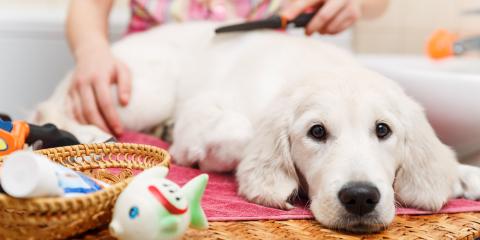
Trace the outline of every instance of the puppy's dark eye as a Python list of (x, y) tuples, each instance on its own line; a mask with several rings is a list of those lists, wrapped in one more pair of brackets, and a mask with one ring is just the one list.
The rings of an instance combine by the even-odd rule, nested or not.
[(324, 126), (319, 124), (318, 124), (311, 127), (308, 133), (309, 136), (316, 140), (321, 141), (325, 140), (327, 137), (327, 132)]
[(376, 133), (377, 137), (381, 140), (383, 140), (387, 138), (391, 135), (391, 130), (389, 126), (387, 124), (383, 123), (377, 123), (376, 126)]

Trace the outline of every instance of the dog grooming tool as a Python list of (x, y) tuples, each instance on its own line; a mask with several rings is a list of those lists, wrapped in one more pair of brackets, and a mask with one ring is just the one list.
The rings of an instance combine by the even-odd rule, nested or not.
[(7, 115), (0, 115), (0, 156), (5, 156), (17, 150), (23, 149), (25, 144), (34, 145), (37, 141), (41, 141), (42, 145), (42, 148), (48, 148), (73, 145), (79, 144), (79, 142), (75, 136), (66, 131), (58, 129), (54, 124), (46, 124), (41, 126), (28, 123), (24, 121), (11, 121), (11, 118)]
[(458, 35), (455, 34), (443, 29), (441, 29), (434, 32), (428, 40), (427, 43), (427, 53), (431, 58), (435, 59), (439, 59), (448, 57), (453, 56), (458, 56), (470, 51), (476, 50), (480, 50), (480, 36), (472, 37), (463, 39), (459, 39)]
[(305, 27), (310, 21), (314, 16), (319, 9), (314, 9), (316, 10), (311, 10), (303, 13), (291, 20), (288, 20), (286, 17), (278, 15), (274, 15), (268, 18), (261, 20), (253, 21), (232, 25), (230, 25), (218, 28), (215, 31), (216, 34), (223, 33), (232, 32), (247, 31), (261, 29), (279, 29), (284, 30), (289, 26), (293, 25), (293, 27)]

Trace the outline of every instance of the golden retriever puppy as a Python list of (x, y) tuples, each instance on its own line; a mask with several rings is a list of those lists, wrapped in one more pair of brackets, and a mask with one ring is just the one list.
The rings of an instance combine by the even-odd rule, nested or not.
[[(250, 201), (267, 206), (287, 209), (291, 207), (290, 201), (302, 190), (309, 194), (311, 210), (318, 221), (328, 227), (357, 232), (369, 232), (381, 230), (392, 221), (395, 213), (395, 202), (408, 206), (434, 211), (439, 210), (450, 197), (463, 195), (470, 198), (478, 198), (480, 191), (479, 169), (458, 164), (454, 152), (440, 141), (429, 124), (421, 107), (394, 82), (359, 65), (349, 54), (318, 40), (293, 36), (271, 31), (263, 31), (215, 36), (212, 23), (168, 24), (150, 31), (125, 38), (113, 46), (114, 53), (129, 66), (133, 77), (133, 90), (130, 105), (118, 108), (124, 127), (134, 130), (147, 130), (160, 124), (174, 123), (171, 153), (176, 163), (183, 165), (198, 165), (202, 170), (217, 171), (236, 171), (240, 194)], [(94, 126), (82, 126), (74, 120), (67, 92), (70, 79), (66, 78), (50, 99), (39, 105), (33, 117), (37, 123), (52, 122), (72, 132), (85, 143), (110, 137)]]

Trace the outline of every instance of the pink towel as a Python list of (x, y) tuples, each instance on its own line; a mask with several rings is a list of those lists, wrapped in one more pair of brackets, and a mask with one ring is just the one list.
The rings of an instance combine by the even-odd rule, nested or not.
[[(299, 219), (309, 219), (314, 218), (305, 203), (296, 203), (294, 209), (287, 211), (266, 207), (248, 202), (244, 199), (236, 194), (237, 185), (234, 176), (230, 174), (225, 174), (209, 173), (209, 182), (202, 201), (202, 205), (210, 221), (229, 221), (252, 220), (276, 220)], [(462, 199), (455, 199), (448, 202), (440, 212), (443, 213), (451, 213), (480, 211), (480, 202)], [(167, 149), (169, 145), (156, 138), (143, 134), (131, 132), (127, 132), (118, 139), (123, 142), (147, 144), (160, 147)], [(168, 178), (180, 185), (184, 184), (189, 180), (201, 173), (201, 170), (172, 165)], [(397, 208), (397, 214), (431, 214), (431, 212), (408, 208)]]

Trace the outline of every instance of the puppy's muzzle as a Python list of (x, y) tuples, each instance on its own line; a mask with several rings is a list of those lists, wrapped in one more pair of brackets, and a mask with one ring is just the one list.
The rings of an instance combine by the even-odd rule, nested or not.
[(379, 190), (371, 184), (366, 182), (350, 182), (343, 187), (338, 193), (339, 200), (345, 209), (350, 213), (358, 216), (362, 216), (371, 212), (374, 210), (381, 197)]

